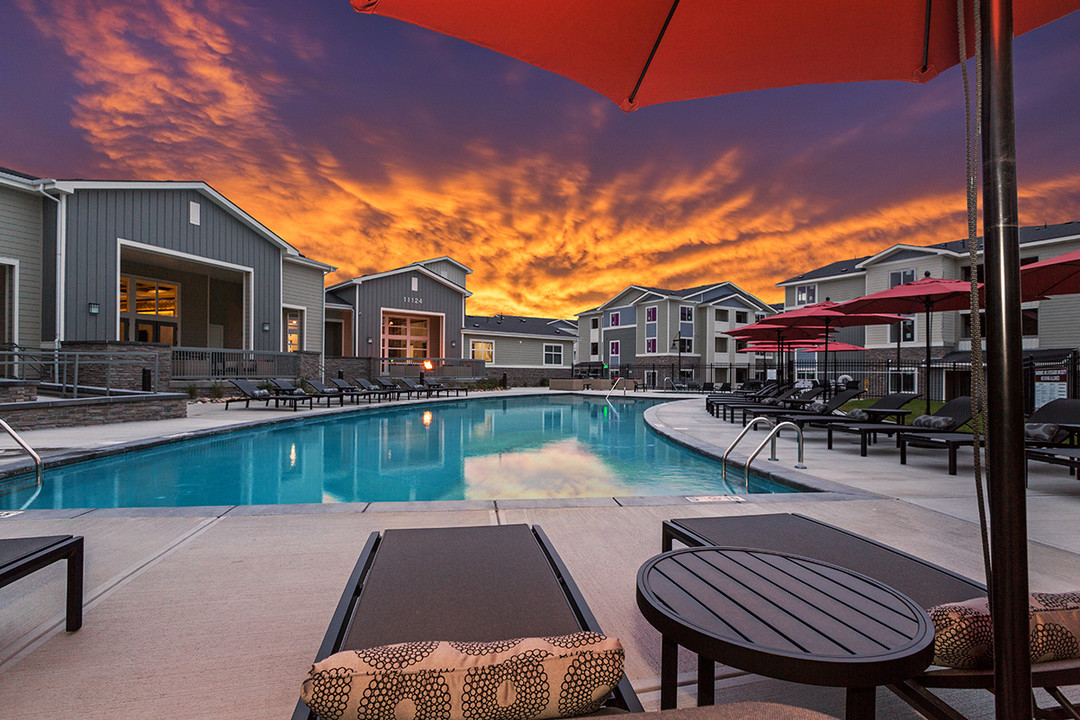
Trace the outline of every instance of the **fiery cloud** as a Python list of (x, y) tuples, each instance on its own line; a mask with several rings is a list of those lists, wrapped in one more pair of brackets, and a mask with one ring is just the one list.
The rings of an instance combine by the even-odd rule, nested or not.
[[(478, 132), (464, 138), (447, 158), (428, 158), (405, 129), (365, 115), (376, 105), (360, 103), (347, 117), (327, 118), (311, 110), (311, 98), (328, 91), (325, 64), (335, 62), (323, 39), (298, 23), (226, 0), (179, 0), (42, 4), (20, 0), (20, 7), (42, 35), (57, 43), (72, 61), (79, 90), (70, 100), (71, 122), (99, 158), (61, 173), (120, 179), (204, 179), (308, 256), (339, 266), (333, 281), (422, 259), (447, 254), (473, 268), (469, 312), (569, 316), (600, 303), (630, 283), (676, 288), (727, 279), (771, 302), (781, 297), (774, 283), (838, 259), (871, 254), (898, 242), (925, 244), (955, 239), (965, 232), (961, 169), (953, 192), (935, 186), (865, 198), (857, 180), (795, 181), (828, 163), (856, 165), (851, 157), (876, 143), (904, 144), (906, 128), (934, 122), (949, 104), (936, 89), (888, 121), (839, 129), (817, 147), (788, 153), (776, 151), (763, 171), (763, 152), (751, 142), (721, 141), (688, 159), (641, 151), (634, 163), (601, 167), (590, 144), (619, 120), (612, 106), (594, 99), (566, 107), (568, 153), (553, 147), (489, 141)], [(1024, 222), (1063, 222), (1062, 208), (1075, 208), (1080, 197), (1080, 173), (1033, 179), (1021, 185)], [(435, 113), (418, 103), (409, 121), (414, 132), (439, 126)], [(512, 91), (526, 81), (516, 70), (501, 79)]]

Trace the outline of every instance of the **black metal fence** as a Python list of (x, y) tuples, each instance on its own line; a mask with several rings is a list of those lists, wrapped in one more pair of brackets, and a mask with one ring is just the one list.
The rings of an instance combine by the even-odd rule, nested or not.
[[(607, 378), (618, 376), (633, 378), (649, 388), (682, 388), (688, 385), (708, 391), (725, 383), (738, 387), (751, 380), (788, 379), (795, 381), (817, 381), (831, 386), (857, 384), (866, 391), (866, 397), (877, 398), (892, 392), (918, 392), (932, 400), (945, 401), (970, 393), (971, 362), (952, 362), (932, 359), (928, 374), (925, 361), (908, 361), (857, 359), (830, 359), (827, 368), (824, 359), (792, 360), (785, 363), (763, 358), (752, 364), (707, 364), (688, 362), (632, 363), (609, 366), (600, 362), (579, 363), (572, 368), (572, 377)], [(1024, 364), (1025, 409), (1028, 413), (1050, 400), (1060, 397), (1080, 398), (1080, 351), (1071, 351), (1046, 359), (1026, 358)]]

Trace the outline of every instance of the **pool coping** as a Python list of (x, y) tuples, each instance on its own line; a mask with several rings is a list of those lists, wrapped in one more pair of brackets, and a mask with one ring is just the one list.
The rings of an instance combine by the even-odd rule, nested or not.
[[(709, 503), (764, 503), (797, 500), (810, 502), (877, 498), (881, 496), (793, 470), (777, 468), (756, 474), (803, 491), (794, 493), (752, 493), (732, 495), (700, 495), (608, 496), (581, 498), (527, 498), (475, 500), (358, 502), (354, 503), (319, 503), (112, 508), (33, 509), (1, 512), (0, 520), (11, 520), (19, 517), (67, 519), (91, 515), (95, 517), (207, 517), (299, 514), (487, 510), (496, 513), (500, 510), (687, 505)], [(316, 415), (287, 416), (243, 421), (233, 424), (120, 442), (113, 445), (60, 452), (43, 458), (42, 467), (47, 469), (181, 442), (288, 423), (313, 422), (349, 413), (398, 409), (451, 402), (465, 402), (468, 398), (418, 398), (396, 404), (360, 405), (329, 408)], [(722, 460), (724, 449), (676, 430), (655, 418), (659, 407), (688, 398), (661, 398), (668, 401), (647, 408), (644, 414), (646, 425), (662, 437), (716, 461)], [(0, 473), (0, 480), (33, 472), (33, 461), (9, 463)], [(553, 394), (597, 398), (595, 394), (570, 391), (549, 391)], [(733, 454), (728, 461), (741, 470), (747, 457)], [(510, 393), (505, 397), (521, 397), (524, 393)]]

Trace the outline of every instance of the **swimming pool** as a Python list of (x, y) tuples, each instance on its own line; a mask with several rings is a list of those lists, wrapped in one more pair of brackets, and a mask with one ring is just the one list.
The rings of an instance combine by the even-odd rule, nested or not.
[(570, 395), (539, 395), (421, 404), (319, 417), (180, 442), (46, 470), (40, 493), (33, 488), (0, 496), (0, 509), (155, 507), (313, 503), (689, 495), (798, 492), (793, 488), (753, 475), (748, 486), (740, 479), (721, 482), (719, 463), (661, 437), (645, 425), (643, 412), (659, 400), (590, 398)]

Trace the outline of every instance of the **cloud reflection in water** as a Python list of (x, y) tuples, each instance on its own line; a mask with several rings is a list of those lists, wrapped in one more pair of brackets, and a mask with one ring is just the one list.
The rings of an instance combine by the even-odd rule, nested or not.
[(585, 445), (574, 438), (545, 445), (539, 449), (466, 458), (464, 465), (464, 478), (469, 499), (599, 497), (625, 494), (627, 487), (608, 466)]

